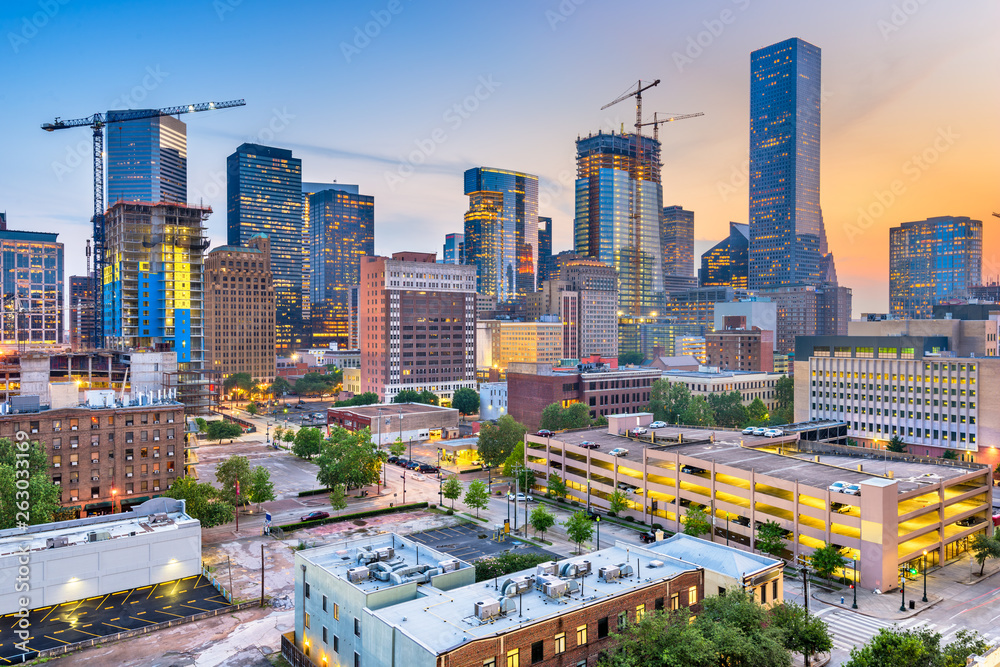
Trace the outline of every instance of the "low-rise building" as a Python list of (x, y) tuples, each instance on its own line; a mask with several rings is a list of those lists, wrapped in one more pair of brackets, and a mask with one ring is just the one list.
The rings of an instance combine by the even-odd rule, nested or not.
[(480, 406), (479, 417), (482, 421), (498, 419), (508, 413), (508, 387), (507, 382), (488, 382), (479, 384)]
[(485, 320), (476, 323), (477, 339), (477, 368), (491, 367), (502, 372), (513, 362), (557, 364), (563, 357), (563, 328), (558, 318), (553, 317), (548, 321), (529, 322), (510, 320)]
[(724, 370), (733, 370), (763, 372), (773, 372), (773, 362), (774, 332), (762, 330), (757, 327), (747, 330), (741, 326), (731, 327), (705, 334), (706, 365)]
[(345, 367), (343, 370), (342, 383), (344, 392), (348, 392), (353, 395), (357, 395), (361, 393), (361, 372), (360, 368), (352, 367)]
[(343, 407), (331, 407), (327, 409), (327, 428), (341, 427), (353, 432), (369, 427), (374, 442), (379, 445), (389, 444), (398, 440), (405, 442), (428, 440), (432, 433), (446, 429), (457, 429), (459, 422), (459, 412), (455, 409), (419, 403), (393, 403), (389, 404)]
[(776, 407), (777, 399), (775, 387), (782, 374), (746, 371), (723, 371), (703, 367), (700, 371), (662, 371), (662, 378), (672, 383), (684, 383), (693, 396), (702, 396), (706, 398), (711, 395), (735, 391), (740, 392), (744, 406), (759, 398), (770, 411)]

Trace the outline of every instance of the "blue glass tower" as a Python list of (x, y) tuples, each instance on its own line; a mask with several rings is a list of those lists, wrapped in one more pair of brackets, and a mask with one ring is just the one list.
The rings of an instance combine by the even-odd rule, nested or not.
[(819, 284), (824, 278), (820, 248), (823, 224), (820, 212), (820, 161), (821, 53), (819, 48), (796, 37), (751, 52), (750, 118), (749, 281), (751, 290), (768, 290), (796, 284)]
[(109, 207), (119, 201), (155, 203), (162, 202), (187, 203), (187, 148), (185, 123), (170, 115), (122, 122), (109, 122), (105, 131), (107, 186), (106, 200)]
[(465, 239), (464, 234), (454, 233), (448, 233), (445, 238), (441, 262), (445, 264), (465, 264)]

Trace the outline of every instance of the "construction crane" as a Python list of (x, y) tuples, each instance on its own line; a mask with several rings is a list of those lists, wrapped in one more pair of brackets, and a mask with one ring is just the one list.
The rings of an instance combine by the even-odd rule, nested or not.
[(1000, 218), (1000, 213), (995, 212), (991, 214), (994, 215), (992, 216)]
[(658, 129), (661, 124), (674, 121), (703, 116), (704, 112), (699, 112), (688, 114), (670, 116), (662, 119), (658, 119), (658, 113), (654, 112), (654, 117), (653, 121), (639, 124), (642, 126), (653, 125), (653, 139), (658, 142)]
[(104, 232), (105, 202), (104, 163), (104, 126), (110, 123), (123, 122), (143, 119), (244, 106), (246, 100), (241, 99), (223, 102), (211, 102), (155, 109), (109, 111), (105, 114), (97, 113), (87, 117), (71, 120), (62, 120), (58, 117), (51, 123), (43, 123), (40, 128), (48, 132), (78, 127), (91, 127), (93, 134), (94, 197), (93, 234), (94, 284), (94, 307), (95, 311), (93, 337), (93, 343), (98, 349), (104, 346), (103, 318), (103, 273), (105, 258)]
[(660, 80), (658, 79), (653, 82), (645, 85), (639, 80), (635, 90), (626, 93), (609, 103), (601, 107), (602, 111), (630, 97), (636, 97), (636, 122), (635, 124), (636, 134), (641, 136), (642, 118), (642, 92), (660, 84)]

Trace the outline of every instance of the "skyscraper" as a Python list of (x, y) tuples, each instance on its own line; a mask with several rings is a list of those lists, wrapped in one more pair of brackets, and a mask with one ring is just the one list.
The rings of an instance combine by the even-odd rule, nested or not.
[(454, 233), (448, 233), (445, 238), (441, 263), (448, 264), (465, 264), (465, 238), (464, 234)]
[(664, 273), (664, 287), (666, 292), (683, 291), (697, 286), (697, 280), (694, 275), (694, 212), (677, 205), (663, 207), (662, 238)]
[(796, 37), (751, 52), (750, 120), (749, 281), (751, 290), (763, 290), (798, 284), (815, 285), (823, 280), (820, 251), (823, 222), (820, 211), (820, 161), (821, 53), (819, 48)]
[(309, 195), (328, 189), (339, 189), (358, 194), (358, 185), (343, 185), (336, 183), (302, 182), (302, 262), (302, 314), (303, 328), (307, 329), (311, 322), (311, 262), (309, 245), (311, 241), (311, 229), (309, 205)]
[(934, 305), (947, 298), (964, 298), (970, 296), (970, 287), (982, 283), (982, 221), (957, 216), (941, 216), (921, 221), (907, 222), (890, 229), (889, 243), (890, 297), (890, 312), (898, 318), (925, 319), (931, 317)]
[(343, 347), (348, 345), (350, 316), (349, 289), (360, 283), (361, 257), (374, 255), (374, 197), (357, 193), (357, 186), (348, 186), (344, 189), (328, 189), (309, 195), (310, 223), (310, 241), (308, 246), (311, 266), (310, 283), (310, 295), (312, 319), (311, 327), (314, 344), (323, 345), (334, 342)]
[(95, 312), (94, 289), (94, 276), (70, 276), (69, 287), (69, 324), (70, 342), (73, 352), (93, 349), (94, 345), (93, 337)]
[(63, 314), (64, 246), (58, 241), (55, 233), (7, 230), (5, 225), (0, 231), (0, 310), (3, 319), (0, 325), (0, 346), (14, 346), (20, 341), (29, 346), (63, 344)]
[(730, 222), (730, 232), (728, 237), (704, 253), (701, 258), (701, 268), (699, 272), (699, 287), (717, 286), (727, 286), (744, 290), (748, 288), (749, 263), (748, 255), (749, 245), (749, 225)]
[(107, 187), (106, 200), (109, 207), (119, 201), (156, 203), (161, 201), (185, 204), (187, 200), (187, 156), (186, 123), (170, 115), (137, 120), (109, 122), (105, 129)]
[(602, 261), (617, 270), (619, 280), (619, 310), (627, 315), (638, 316), (661, 310), (664, 300), (664, 274), (662, 236), (662, 188), (660, 180), (660, 143), (654, 139), (635, 135), (600, 132), (577, 141), (576, 211), (574, 225), (575, 252)]
[(271, 262), (276, 302), (276, 346), (279, 352), (297, 348), (303, 341), (302, 301), (303, 239), (301, 160), (293, 157), (290, 150), (244, 143), (227, 160), (227, 210), (228, 246), (246, 246), (250, 238), (259, 234), (267, 234), (271, 244)]
[(618, 357), (619, 347), (617, 323), (618, 282), (614, 269), (603, 263), (592, 259), (584, 258), (566, 262), (560, 269), (559, 278), (567, 283), (568, 288), (579, 295), (578, 317), (578, 343), (580, 356), (599, 355), (603, 357)]
[(468, 169), (464, 175), (464, 193), (469, 196), (469, 209), (465, 215), (465, 240), (466, 262), (477, 267), (479, 293), (497, 297), (500, 304), (522, 299), (536, 289), (538, 249), (538, 181), (536, 176), (518, 172), (484, 167)]
[(552, 278), (554, 273), (554, 257), (552, 253), (552, 221), (551, 217), (539, 217), (538, 222), (538, 254), (537, 258), (538, 274), (537, 285), (543, 281)]

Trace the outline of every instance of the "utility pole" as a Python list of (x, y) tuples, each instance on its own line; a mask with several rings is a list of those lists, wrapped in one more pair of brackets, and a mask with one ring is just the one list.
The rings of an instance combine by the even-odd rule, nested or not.
[(261, 597), (260, 606), (264, 607), (264, 584), (265, 564), (264, 549), (264, 545), (265, 544), (261, 543)]
[[(808, 576), (807, 569), (804, 564), (802, 569), (803, 581), (804, 606), (807, 616), (809, 613), (809, 604), (808, 581)], [(803, 653), (804, 661), (804, 667), (810, 667), (810, 657), (808, 652)]]

